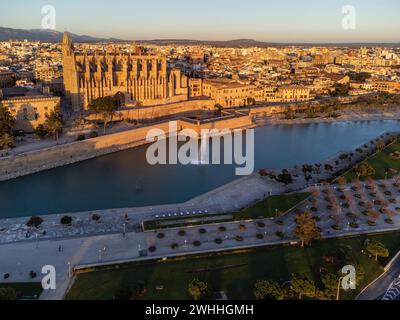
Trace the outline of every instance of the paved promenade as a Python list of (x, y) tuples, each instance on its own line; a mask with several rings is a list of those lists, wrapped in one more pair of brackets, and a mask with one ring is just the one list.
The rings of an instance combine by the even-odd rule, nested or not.
[[(62, 214), (42, 216), (44, 221), (40, 229), (26, 227), (29, 217), (6, 219), (0, 220), (0, 244), (13, 243), (23, 241), (32, 242), (59, 238), (78, 237), (109, 234), (122, 233), (125, 227), (126, 232), (138, 231), (143, 220), (149, 219), (153, 219), (157, 216), (180, 213), (182, 212), (191, 214), (200, 212), (215, 213), (222, 213), (236, 211), (247, 206), (257, 200), (264, 198), (267, 193), (279, 194), (286, 189), (282, 184), (275, 182), (269, 182), (261, 178), (257, 173), (253, 175), (241, 178), (210, 192), (195, 198), (185, 203), (150, 207), (133, 208), (102, 210), (68, 214)], [(61, 226), (60, 219), (66, 215), (73, 217), (73, 222), (71, 226)], [(93, 221), (93, 214), (97, 214), (101, 217), (99, 221)]]

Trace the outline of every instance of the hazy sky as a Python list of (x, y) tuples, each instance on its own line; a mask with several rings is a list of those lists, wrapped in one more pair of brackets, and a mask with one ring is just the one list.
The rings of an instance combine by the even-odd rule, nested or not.
[[(57, 30), (103, 37), (116, 37), (124, 39), (158, 39), (165, 38), (221, 40), (248, 38), (265, 41), (290, 42), (400, 42), (400, 0), (11, 0), (1, 0), (0, 26), (18, 28), (41, 28), (41, 7), (48, 4), (55, 6), (57, 15)], [(342, 9), (343, 5), (353, 5), (356, 9), (356, 30), (344, 30), (340, 24), (343, 18)]]

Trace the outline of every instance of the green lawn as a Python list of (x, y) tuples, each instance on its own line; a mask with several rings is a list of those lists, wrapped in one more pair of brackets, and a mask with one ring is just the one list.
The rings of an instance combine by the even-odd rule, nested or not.
[(311, 195), (307, 193), (298, 193), (296, 194), (283, 195), (271, 196), (266, 199), (261, 201), (250, 207), (242, 210), (241, 212), (234, 214), (236, 220), (244, 220), (255, 219), (259, 217), (269, 218), (276, 217), (277, 209), (279, 213), (283, 213), (287, 211), (295, 206), (305, 199)]
[[(400, 142), (397, 141), (382, 151), (368, 159), (365, 162), (369, 163), (375, 170), (375, 174), (372, 178), (378, 180), (385, 179), (385, 174), (387, 169), (390, 168), (394, 169), (400, 172), (400, 160), (394, 158), (390, 156), (390, 154), (400, 150)], [(345, 175), (348, 181), (354, 181), (357, 177), (355, 171), (356, 170), (352, 170)], [(388, 177), (389, 178), (393, 177), (390, 174)]]
[[(187, 288), (189, 281), (196, 277), (208, 283), (212, 292), (224, 290), (230, 299), (254, 299), (253, 292), (254, 283), (260, 279), (272, 279), (282, 282), (289, 281), (291, 273), (301, 273), (311, 276), (317, 285), (321, 287), (320, 278), (320, 267), (335, 273), (345, 265), (350, 264), (361, 265), (365, 272), (365, 278), (359, 289), (365, 286), (378, 276), (383, 271), (382, 267), (389, 259), (382, 260), (379, 264), (360, 251), (364, 248), (366, 237), (361, 236), (356, 238), (322, 241), (309, 248), (289, 247), (260, 248), (237, 253), (222, 253), (196, 257), (182, 258), (169, 262), (157, 262), (137, 263), (111, 270), (100, 271), (79, 275), (75, 284), (68, 294), (67, 299), (112, 299), (115, 293), (122, 288), (132, 287), (139, 282), (143, 282), (147, 290), (143, 299), (188, 299)], [(392, 257), (400, 248), (400, 233), (394, 233), (370, 237), (384, 243), (390, 251)], [(353, 299), (358, 292), (342, 293), (342, 299)], [(322, 258), (326, 256), (335, 256), (333, 264), (327, 262)], [(156, 286), (164, 286), (163, 290), (157, 291)]]
[(9, 283), (11, 284), (0, 283), (0, 288), (13, 288), (16, 292), (19, 299), (23, 298), (30, 299), (38, 299), (38, 298), (42, 292), (43, 291), (41, 283)]

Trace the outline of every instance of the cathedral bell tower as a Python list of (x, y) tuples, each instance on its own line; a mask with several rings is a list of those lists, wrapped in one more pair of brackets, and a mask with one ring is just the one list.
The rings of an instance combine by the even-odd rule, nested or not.
[(81, 96), (79, 90), (78, 75), (76, 62), (74, 50), (72, 43), (66, 31), (63, 36), (62, 47), (63, 78), (65, 94), (66, 95), (67, 103), (72, 106), (72, 110), (75, 112), (79, 112), (83, 110), (82, 109)]

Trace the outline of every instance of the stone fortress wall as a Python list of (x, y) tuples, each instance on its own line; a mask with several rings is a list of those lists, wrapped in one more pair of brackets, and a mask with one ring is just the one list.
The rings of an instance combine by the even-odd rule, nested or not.
[(251, 117), (247, 114), (239, 117), (228, 117), (200, 123), (189, 119), (182, 119), (176, 120), (177, 124), (176, 129), (170, 126), (170, 122), (166, 121), (151, 125), (117, 133), (86, 140), (65, 144), (8, 157), (0, 158), (0, 181), (4, 181), (50, 169), (82, 161), (103, 155), (147, 144), (146, 137), (149, 131), (153, 129), (163, 130), (167, 134), (175, 134), (170, 130), (175, 130), (180, 131), (188, 128), (200, 132), (201, 128), (212, 129), (233, 129), (238, 128), (243, 129), (252, 125)]
[[(179, 115), (192, 114), (198, 110), (214, 110), (215, 103), (214, 100), (208, 99), (199, 99), (195, 100), (191, 100), (182, 102), (173, 103), (165, 105), (158, 105), (145, 107), (135, 108), (122, 108), (117, 111), (115, 115), (114, 120), (124, 120), (135, 119), (140, 121), (151, 120), (167, 117)], [(92, 114), (85, 118), (89, 120), (93, 120), (100, 119), (98, 115)]]
[(56, 146), (25, 153), (14, 156), (5, 157), (0, 159), (0, 181), (3, 181), (58, 167), (97, 157), (103, 155), (142, 145), (146, 143), (145, 139), (148, 131), (154, 128), (165, 130), (165, 132), (169, 132), (168, 122), (149, 126), (86, 140)]

